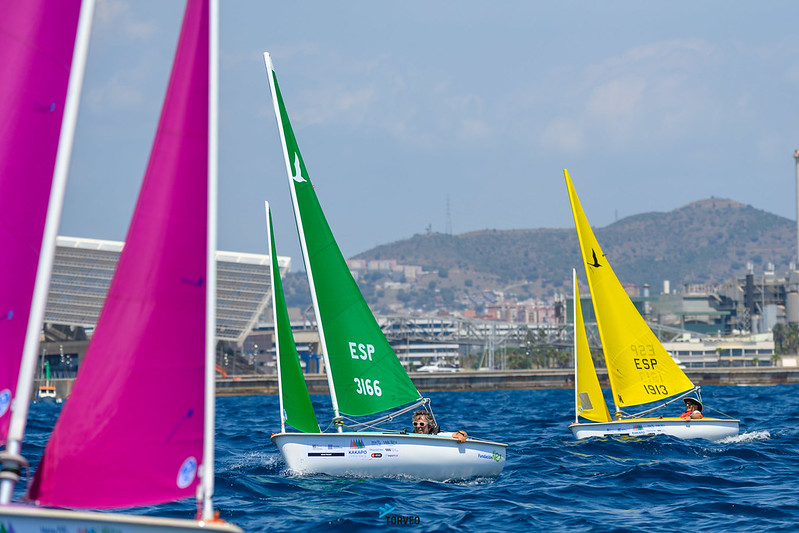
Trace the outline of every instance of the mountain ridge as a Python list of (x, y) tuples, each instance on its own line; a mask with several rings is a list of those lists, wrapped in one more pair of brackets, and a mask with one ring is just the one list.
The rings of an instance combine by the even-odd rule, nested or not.
[[(777, 269), (787, 269), (794, 256), (796, 229), (793, 221), (730, 199), (710, 198), (696, 201), (671, 211), (643, 213), (626, 217), (604, 227), (594, 229), (598, 241), (622, 282), (660, 284), (665, 280), (678, 284), (718, 282), (746, 274), (746, 263), (751, 263), (756, 271), (765, 269), (768, 263), (773, 263)], [(579, 251), (575, 229), (538, 228), (509, 230), (480, 230), (453, 236), (439, 233), (420, 235), (376, 247), (356, 255), (355, 259), (395, 259), (402, 264), (417, 264), (426, 268), (464, 268), (478, 272), (494, 274), (507, 281), (534, 279), (541, 277), (568, 278), (572, 267), (580, 267)]]
[[(561, 229), (547, 228), (503, 230), (487, 229), (452, 235), (432, 232), (381, 245), (355, 255), (352, 259), (373, 260), (395, 260), (397, 264), (421, 266), (426, 274), (411, 280), (400, 274), (367, 271), (359, 276), (358, 282), (369, 304), (378, 311), (390, 312), (405, 304), (416, 309), (443, 310), (450, 304), (466, 300), (470, 294), (486, 291), (503, 291), (519, 298), (547, 298), (559, 293), (570, 293), (572, 267), (585, 279), (574, 227)], [(594, 228), (595, 235), (611, 265), (622, 283), (650, 284), (653, 293), (659, 293), (667, 279), (675, 290), (683, 285), (719, 283), (746, 275), (750, 263), (755, 273), (763, 273), (771, 263), (778, 272), (787, 270), (795, 255), (796, 225), (794, 221), (733, 200), (713, 197), (692, 202), (669, 212), (650, 212), (628, 216), (604, 227)], [(386, 290), (388, 280), (404, 286), (400, 289)]]

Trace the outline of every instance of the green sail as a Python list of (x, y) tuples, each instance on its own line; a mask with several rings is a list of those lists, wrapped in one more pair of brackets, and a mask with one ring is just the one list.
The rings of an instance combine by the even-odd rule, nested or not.
[(301, 367), (292, 332), (280, 276), (272, 224), (271, 212), (267, 206), (266, 210), (269, 245), (271, 257), (271, 272), (273, 312), (277, 351), (277, 359), (282, 409), (281, 420), (302, 432), (321, 432), (312, 405), (306, 384), (304, 380)]
[(332, 379), (334, 391), (334, 402), (340, 413), (355, 416), (374, 414), (417, 401), (421, 397), (381, 330), (351, 274), (323, 213), (298, 147), (282, 98), (274, 71), (271, 76), (283, 134), (284, 151), (300, 237), (311, 287), (317, 308), (317, 320), (327, 355), (328, 372)]

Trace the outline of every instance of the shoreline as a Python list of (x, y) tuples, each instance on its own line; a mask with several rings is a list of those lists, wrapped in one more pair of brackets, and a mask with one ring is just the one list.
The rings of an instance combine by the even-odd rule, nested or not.
[[(411, 372), (410, 377), (420, 393), (435, 392), (450, 392), (539, 389), (571, 389), (574, 385), (574, 370), (570, 368), (505, 371), (494, 370), (446, 372)], [(717, 367), (685, 369), (685, 373), (694, 384), (719, 386), (799, 384), (799, 368), (787, 367)], [(244, 375), (216, 378), (216, 396), (276, 395), (278, 391), (277, 375)], [(310, 394), (329, 394), (326, 374), (304, 374), (305, 380)], [(49, 379), (49, 384), (55, 386), (58, 398), (68, 398), (74, 382), (74, 378)], [(606, 369), (597, 369), (602, 388), (609, 387)], [(34, 383), (34, 393), (45, 380), (36, 379)]]
[[(508, 371), (475, 371), (410, 373), (410, 377), (420, 392), (506, 390), (574, 388), (574, 370), (570, 368)], [(799, 368), (773, 367), (721, 367), (711, 368), (684, 369), (687, 375), (695, 385), (760, 385), (799, 384)], [(244, 375), (217, 379), (217, 396), (277, 395), (277, 375), (265, 375), (250, 376)], [(305, 378), (310, 394), (329, 394), (327, 380), (325, 374), (306, 374)], [(598, 369), (600, 384), (604, 387), (609, 387), (606, 369)]]

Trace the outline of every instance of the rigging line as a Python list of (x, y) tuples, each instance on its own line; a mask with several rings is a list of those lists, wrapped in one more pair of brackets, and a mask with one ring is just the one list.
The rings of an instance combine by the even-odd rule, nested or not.
[(387, 433), (400, 433), (396, 430), (391, 430), (384, 428), (382, 428), (372, 424), (367, 424), (363, 423), (365, 424), (345, 425), (344, 426), (345, 429), (349, 429), (355, 432), (359, 432), (371, 429), (372, 430)]
[(708, 409), (712, 411), (730, 419), (734, 419), (734, 417), (717, 409), (715, 409), (711, 407), (705, 406), (705, 409)]
[(334, 419), (324, 428), (326, 429), (320, 431), (323, 433), (325, 433), (329, 429), (335, 424), (336, 419)]
[(639, 418), (642, 416), (665, 407), (676, 401), (677, 401), (685, 397), (694, 392), (696, 392), (700, 397), (701, 402), (701, 396), (699, 393), (699, 387), (695, 385), (695, 387), (670, 400), (656, 406), (650, 409), (639, 412), (632, 415), (627, 414), (622, 412), (626, 417), (633, 418)]
[(338, 420), (344, 421), (345, 420), (351, 424), (344, 427), (349, 428), (362, 428), (355, 431), (361, 431), (367, 427), (373, 427), (377, 424), (387, 421), (393, 420), (395, 418), (412, 410), (421, 405), (424, 405), (429, 402), (429, 399), (424, 398), (400, 410), (388, 414), (388, 415), (364, 422), (359, 422), (351, 418), (340, 416)]

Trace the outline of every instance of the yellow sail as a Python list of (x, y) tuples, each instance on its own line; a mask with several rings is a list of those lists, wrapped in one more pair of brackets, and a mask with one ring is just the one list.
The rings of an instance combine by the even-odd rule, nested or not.
[(585, 330), (576, 275), (573, 271), (574, 293), (575, 363), (575, 380), (577, 412), (580, 416), (596, 422), (610, 422), (611, 418), (605, 402), (593, 362)]
[(640, 315), (614, 273), (600, 247), (585, 216), (567, 170), (563, 170), (565, 177), (579, 241), (608, 371), (613, 396), (617, 411), (624, 407), (659, 401), (694, 388), (692, 383), (673, 360)]

